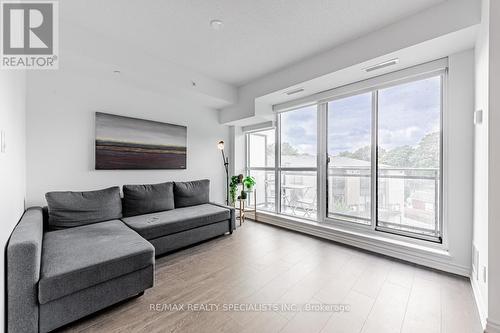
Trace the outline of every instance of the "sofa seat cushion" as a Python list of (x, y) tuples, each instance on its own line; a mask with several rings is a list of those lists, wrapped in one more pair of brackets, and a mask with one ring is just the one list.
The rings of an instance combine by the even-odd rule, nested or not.
[(148, 240), (180, 232), (210, 224), (230, 219), (230, 210), (225, 208), (210, 204), (203, 204), (194, 206), (179, 208), (173, 210), (137, 216), (125, 218), (122, 219), (127, 225)]
[(38, 296), (39, 302), (43, 304), (117, 277), (127, 274), (154, 264), (154, 249), (152, 245), (124, 224), (119, 219), (105, 222), (45, 233), (42, 248), (41, 274), (38, 286), (39, 291)]

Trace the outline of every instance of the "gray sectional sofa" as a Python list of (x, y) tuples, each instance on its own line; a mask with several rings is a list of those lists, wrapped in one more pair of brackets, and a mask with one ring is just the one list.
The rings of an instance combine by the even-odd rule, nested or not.
[(7, 332), (48, 332), (123, 300), (142, 294), (144, 290), (153, 286), (155, 256), (227, 233), (232, 233), (235, 228), (235, 217), (234, 208), (209, 202), (209, 180), (145, 185), (123, 185), (123, 200), (118, 187), (86, 192), (51, 192), (46, 194), (48, 207), (34, 207), (27, 209), (11, 236), (6, 250), (7, 274)]

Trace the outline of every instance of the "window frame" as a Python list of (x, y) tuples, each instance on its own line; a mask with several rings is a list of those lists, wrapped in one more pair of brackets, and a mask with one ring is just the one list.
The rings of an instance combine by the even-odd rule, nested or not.
[[(349, 231), (384, 237), (396, 240), (409, 242), (425, 246), (448, 249), (447, 199), (443, 191), (447, 186), (447, 119), (448, 59), (444, 58), (433, 61), (342, 86), (292, 101), (274, 105), (275, 119), (274, 129), (275, 133), (275, 167), (250, 167), (249, 158), (249, 143), (248, 134), (267, 129), (259, 129), (245, 132), (245, 142), (246, 156), (245, 171), (248, 175), (250, 170), (275, 171), (275, 211), (261, 211), (265, 213), (272, 213), (286, 217), (290, 215), (281, 214), (281, 171), (315, 171), (317, 176), (317, 215), (316, 222), (340, 228)], [(413, 233), (377, 227), (378, 181), (377, 173), (378, 169), (378, 90), (436, 76), (440, 76), (441, 84), (440, 137), (440, 156), (438, 198), (438, 228), (440, 232), (439, 237), (429, 237)], [(328, 175), (327, 171), (328, 153), (327, 146), (328, 136), (328, 102), (368, 92), (372, 92), (372, 148), (371, 193), (372, 207), (370, 224), (355, 223), (340, 219), (327, 216)], [(280, 163), (281, 153), (281, 142), (280, 137), (281, 127), (280, 114), (316, 104), (317, 114), (317, 166), (312, 168), (297, 168), (281, 167)]]
[[(319, 212), (319, 194), (318, 190), (319, 178), (318, 167), (319, 145), (319, 138), (318, 125), (320, 117), (320, 111), (316, 107), (317, 135), (317, 144), (316, 142), (317, 150), (317, 161), (315, 167), (281, 167), (281, 134), (282, 124), (281, 117), (282, 113), (275, 113), (275, 124), (276, 122), (275, 133), (276, 137), (275, 140), (276, 144), (275, 155), (275, 204), (276, 208), (275, 213), (284, 216), (291, 216), (297, 218), (301, 218), (280, 212), (282, 207), (281, 196), (282, 187), (281, 180), (282, 172), (292, 171), (303, 172), (316, 172), (316, 193), (317, 197), (316, 204), (316, 219), (303, 219), (308, 220), (319, 221), (320, 217)], [(291, 112), (302, 109), (309, 106), (301, 106), (287, 110), (287, 112)]]
[[(281, 189), (282, 191), (281, 177), (283, 172), (291, 171), (304, 172), (316, 172), (316, 194), (317, 198), (316, 203), (316, 219), (303, 218), (306, 220), (313, 221), (319, 221), (320, 217), (319, 213), (321, 204), (320, 201), (318, 189), (319, 184), (318, 159), (320, 151), (319, 146), (319, 120), (320, 112), (317, 107), (316, 111), (317, 123), (317, 161), (315, 167), (281, 167), (281, 113), (275, 113), (275, 126), (271, 128), (266, 128), (249, 131), (245, 133), (245, 144), (246, 154), (245, 173), (249, 176), (251, 171), (274, 171), (275, 183), (275, 208), (273, 212), (282, 216), (297, 217), (284, 213), (281, 212), (282, 205), (281, 200)], [(250, 135), (263, 131), (269, 130), (273, 129), (275, 133), (275, 158), (274, 167), (251, 167), (250, 146)], [(301, 106), (286, 111), (291, 112), (302, 109), (306, 106)], [(264, 210), (262, 212), (270, 212)]]
[[(320, 196), (325, 196), (325, 205), (323, 217), (323, 221), (318, 222), (328, 223), (345, 228), (357, 230), (370, 230), (376, 233), (382, 232), (388, 234), (393, 234), (399, 236), (443, 244), (445, 243), (444, 210), (445, 212), (443, 188), (445, 178), (444, 177), (444, 141), (445, 133), (444, 120), (446, 113), (447, 68), (422, 73), (409, 77), (405, 77), (389, 82), (378, 84), (365, 89), (359, 90), (354, 89), (349, 93), (344, 93), (320, 101), (319, 103), (324, 104), (328, 113), (328, 102), (370, 92), (372, 93), (372, 146), (371, 195), (372, 205), (371, 209), (372, 217), (369, 225), (365, 225), (338, 218), (329, 217), (327, 213), (327, 201), (328, 195), (327, 190)], [(377, 175), (378, 167), (378, 157), (377, 153), (378, 147), (378, 90), (439, 76), (441, 82), (440, 86), (441, 90), (440, 95), (441, 100), (440, 107), (440, 158), (438, 196), (438, 216), (437, 226), (439, 233), (437, 237), (392, 229), (378, 225), (378, 179)], [(325, 163), (322, 174), (324, 183), (328, 186), (327, 164)], [(328, 131), (327, 116), (320, 136), (327, 137)], [(328, 156), (327, 142), (323, 149), (324, 154)], [(350, 86), (344, 86), (343, 90)], [(355, 82), (353, 86), (358, 85)]]
[[(371, 139), (370, 143), (371, 149), (371, 163), (377, 157), (376, 152), (377, 147), (376, 140), (374, 140), (374, 133), (377, 129), (377, 125), (375, 111), (374, 111), (377, 106), (377, 100), (374, 96), (374, 92), (371, 88), (364, 90), (351, 92), (353, 93), (342, 94), (321, 102), (321, 105), (324, 105), (324, 124), (321, 136), (325, 138), (324, 146), (322, 148), (326, 157), (323, 173), (325, 178), (324, 182), (326, 185), (325, 201), (324, 205), (323, 222), (327, 222), (337, 223), (341, 226), (360, 225), (362, 230), (372, 226), (375, 218), (376, 222), (376, 201), (374, 201), (374, 191), (377, 191), (376, 180), (374, 176), (374, 168), (376, 173), (377, 164), (370, 164), (370, 193), (371, 207), (370, 218), (350, 217), (346, 215), (345, 219), (336, 218), (328, 216), (328, 166), (329, 162), (328, 157), (328, 105), (330, 102), (347, 98), (367, 93), (371, 93)], [(360, 223), (359, 220), (369, 221), (371, 224), (364, 223)], [(359, 222), (352, 221), (357, 219)]]
[[(245, 132), (245, 175), (248, 176), (250, 175), (250, 171), (273, 171), (275, 174), (275, 184), (276, 182), (276, 148), (275, 149), (275, 157), (274, 166), (270, 167), (251, 167), (250, 148), (250, 135), (260, 132), (274, 130), (275, 134), (275, 139), (277, 139), (276, 134), (277, 130), (277, 126), (271, 126), (273, 127), (268, 127), (255, 129)], [(275, 207), (274, 211), (262, 210), (262, 212), (276, 212), (277, 203), (275, 202)], [(278, 146), (277, 142), (275, 141), (275, 148), (276, 147)], [(276, 200), (276, 194), (274, 199)]]

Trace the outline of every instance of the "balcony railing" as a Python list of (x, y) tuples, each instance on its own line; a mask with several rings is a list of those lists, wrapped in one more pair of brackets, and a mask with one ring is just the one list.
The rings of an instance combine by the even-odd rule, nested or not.
[[(439, 207), (440, 179), (439, 168), (395, 168), (381, 166), (377, 172), (377, 226), (379, 227), (409, 232), (422, 233), (434, 236), (440, 234), (439, 217)], [(341, 219), (345, 218), (362, 223), (370, 224), (371, 216), (371, 167), (347, 167), (329, 167), (328, 174), (330, 192), (328, 201), (329, 207), (328, 212), (329, 216)]]
[[(396, 168), (383, 166), (378, 168), (377, 189), (377, 227), (435, 236), (440, 234), (440, 174), (438, 168)], [(371, 200), (371, 170), (369, 166), (330, 166), (328, 170), (328, 216), (337, 219), (366, 224), (371, 224), (372, 215)], [(281, 171), (281, 213), (312, 219), (316, 219), (317, 209), (317, 196), (316, 179), (317, 175), (315, 171), (288, 171)], [(264, 185), (258, 190), (257, 209), (275, 211), (275, 186), (274, 171), (251, 171), (251, 175), (257, 178), (257, 183)]]

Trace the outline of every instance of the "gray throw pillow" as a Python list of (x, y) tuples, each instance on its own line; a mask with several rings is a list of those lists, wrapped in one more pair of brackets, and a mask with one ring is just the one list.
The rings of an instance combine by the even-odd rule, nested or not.
[(209, 201), (209, 188), (210, 182), (208, 179), (201, 180), (186, 182), (174, 182), (174, 190), (175, 206), (176, 208), (185, 207), (208, 203)]
[(88, 224), (122, 218), (122, 207), (119, 187), (111, 187), (106, 189), (93, 191), (77, 192), (63, 191), (65, 192), (50, 192), (45, 195), (48, 205), (48, 220), (49, 228), (54, 229), (61, 229), (79, 226)]
[(174, 205), (173, 182), (167, 182), (165, 183), (157, 184), (135, 185), (123, 185), (123, 192), (124, 196), (123, 201), (123, 210), (124, 216), (132, 216), (163, 211), (171, 210), (175, 208)]

